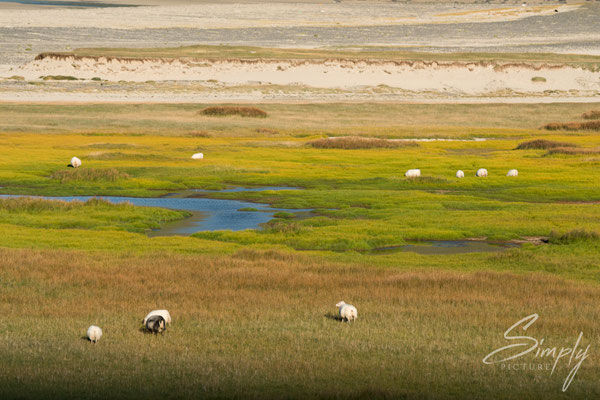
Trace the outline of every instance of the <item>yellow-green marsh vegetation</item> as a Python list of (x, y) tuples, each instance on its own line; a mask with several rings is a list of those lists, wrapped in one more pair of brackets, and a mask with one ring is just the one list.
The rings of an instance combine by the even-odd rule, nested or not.
[[(0, 310), (6, 321), (0, 326), (0, 392), (5, 398), (54, 396), (62, 398), (213, 397), (470, 398), (501, 395), (510, 399), (599, 397), (600, 360), (594, 355), (600, 334), (598, 325), (600, 201), (598, 154), (576, 151), (600, 147), (600, 138), (591, 131), (544, 131), (537, 128), (557, 115), (574, 120), (590, 109), (590, 104), (506, 105), (304, 104), (261, 104), (269, 119), (217, 118), (197, 114), (204, 105), (58, 105), (0, 104), (0, 185), (3, 194), (160, 196), (171, 193), (249, 201), (311, 212), (293, 214), (281, 213), (261, 230), (200, 232), (187, 237), (149, 237), (144, 234), (166, 222), (184, 218), (188, 213), (94, 200), (70, 203), (24, 198), (0, 200)], [(527, 332), (551, 346), (572, 346), (582, 331), (581, 345), (592, 347), (566, 394), (560, 390), (572, 366), (559, 362), (556, 371), (515, 371), (481, 362), (492, 351), (508, 343), (501, 335), (515, 322), (536, 312), (541, 318)], [(504, 252), (426, 255), (400, 251), (375, 254), (374, 249), (403, 245), (412, 240), (484, 238), (525, 242)], [(403, 138), (454, 139), (419, 142), (419, 146), (315, 148), (309, 143), (333, 136), (361, 137), (360, 143)], [(164, 336), (144, 335), (139, 329), (144, 314), (155, 308), (168, 308), (174, 321)], [(335, 305), (340, 299), (358, 306), (358, 322), (344, 325), (335, 319)], [(303, 189), (253, 192), (194, 192), (189, 190), (238, 187), (285, 186)], [(105, 335), (96, 346), (82, 339), (89, 324), (101, 325)], [(420, 167), (423, 179), (405, 179), (405, 170)], [(554, 149), (575, 149), (575, 155), (546, 157)], [(74, 154), (84, 162), (76, 171), (65, 166)], [(473, 176), (479, 167), (490, 171), (487, 179)], [(519, 169), (519, 177), (505, 177), (511, 168)], [(466, 171), (463, 179), (455, 179), (457, 169)], [(532, 356), (521, 361), (537, 364), (539, 360)], [(200, 150), (204, 160), (189, 159)]]

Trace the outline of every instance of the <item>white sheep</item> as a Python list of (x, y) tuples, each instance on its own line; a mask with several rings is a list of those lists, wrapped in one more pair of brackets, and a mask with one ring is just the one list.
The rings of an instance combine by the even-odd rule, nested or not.
[(405, 173), (405, 177), (413, 178), (422, 176), (421, 175), (421, 173), (420, 169), (410, 169)]
[(481, 168), (477, 170), (476, 175), (478, 177), (486, 177), (488, 176), (488, 172), (487, 169)]
[(90, 341), (90, 342), (95, 343), (102, 337), (102, 330), (99, 326), (92, 325), (88, 328), (87, 332), (87, 336)]
[(339, 308), (339, 314), (342, 320), (347, 321), (354, 321), (357, 317), (357, 310), (353, 305), (347, 304), (343, 301), (340, 302), (335, 305)]
[(147, 315), (143, 320), (142, 324), (145, 326), (148, 319), (152, 316), (156, 315), (160, 316), (164, 319), (167, 324), (171, 324), (172, 320), (171, 319), (170, 313), (166, 310), (154, 310), (147, 314)]
[(194, 154), (193, 154), (191, 158), (195, 160), (203, 159), (204, 156), (203, 153), (196, 153)]
[(456, 177), (459, 178), (464, 178), (464, 172), (462, 170), (458, 170), (456, 173)]
[(74, 167), (72, 168), (77, 168), (81, 166), (82, 163), (80, 159), (76, 157), (74, 157), (71, 159), (71, 163), (70, 166)]
[(508, 171), (507, 176), (511, 177), (515, 177), (518, 176), (518, 170), (514, 169), (512, 169)]

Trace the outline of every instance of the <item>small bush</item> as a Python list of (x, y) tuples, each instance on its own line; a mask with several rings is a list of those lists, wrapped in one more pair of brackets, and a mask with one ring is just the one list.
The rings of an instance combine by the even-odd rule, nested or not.
[(521, 143), (514, 149), (518, 150), (541, 149), (545, 150), (547, 149), (571, 147), (576, 147), (576, 145), (568, 143), (562, 142), (553, 141), (544, 139), (538, 139)]
[(280, 133), (276, 130), (271, 129), (267, 128), (258, 128), (255, 131), (258, 133), (263, 134), (276, 135)]
[(545, 154), (548, 155), (558, 154), (573, 155), (593, 155), (600, 154), (600, 149), (591, 149), (564, 147), (559, 147), (557, 148), (551, 149)]
[(235, 115), (243, 117), (263, 118), (267, 117), (267, 113), (260, 109), (253, 107), (244, 107), (222, 106), (216, 106), (212, 107), (209, 107), (202, 110), (199, 113), (203, 115), (212, 116), (233, 116)]
[(196, 138), (210, 138), (211, 136), (208, 132), (202, 131), (195, 131), (189, 133), (188, 136)]
[(22, 76), (14, 75), (8, 78), (6, 79), (13, 80), (23, 81), (26, 79)]
[(98, 77), (94, 77), (90, 79), (93, 81), (102, 81), (102, 79)]
[(593, 120), (600, 119), (600, 110), (593, 110), (582, 114), (581, 117), (584, 119), (591, 119)]
[(531, 81), (533, 82), (540, 83), (547, 82), (546, 78), (538, 76), (534, 76), (536, 77), (532, 77)]
[(552, 244), (566, 244), (578, 242), (582, 241), (586, 241), (599, 240), (600, 236), (597, 232), (589, 231), (589, 232), (582, 229), (577, 229), (566, 233), (560, 234), (556, 232), (552, 231), (549, 237), (548, 242)]
[(64, 81), (64, 80), (71, 81), (75, 81), (79, 79), (77, 78), (72, 76), (56, 75), (49, 75), (47, 76), (42, 76), (41, 79), (45, 80), (43, 81), (50, 80), (55, 80)]
[(106, 169), (82, 168), (74, 169), (56, 171), (51, 177), (51, 179), (57, 180), (63, 183), (75, 181), (90, 181), (94, 182), (103, 181), (113, 182), (122, 179), (127, 179), (130, 177), (127, 173), (121, 172), (114, 168)]
[(314, 148), (331, 149), (345, 149), (349, 150), (354, 149), (389, 148), (412, 147), (420, 146), (418, 143), (411, 141), (394, 141), (385, 139), (360, 137), (356, 136), (348, 136), (350, 137), (330, 138), (319, 139), (307, 143)]
[(564, 123), (556, 122), (550, 123), (543, 126), (543, 129), (550, 130), (552, 131), (557, 130), (576, 131), (587, 130), (600, 131), (600, 121), (591, 121), (587, 122), (568, 122)]

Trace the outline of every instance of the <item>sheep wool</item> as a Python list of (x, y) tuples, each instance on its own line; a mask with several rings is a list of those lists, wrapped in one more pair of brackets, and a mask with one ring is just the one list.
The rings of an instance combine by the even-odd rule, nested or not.
[(204, 158), (203, 153), (196, 153), (194, 154), (193, 154), (191, 158), (195, 160), (203, 159)]
[(419, 177), (421, 176), (421, 172), (420, 169), (410, 169), (405, 173), (405, 177), (413, 178), (415, 177)]
[(518, 171), (516, 169), (512, 169), (508, 171), (507, 176), (511, 177), (515, 177), (518, 176)]
[(77, 168), (81, 166), (82, 164), (81, 160), (80, 159), (76, 157), (72, 157), (71, 162), (71, 164), (70, 164), (73, 168)]
[(458, 170), (456, 173), (456, 177), (459, 178), (464, 178), (464, 172), (462, 170)]
[(143, 318), (142, 324), (145, 325), (149, 317), (157, 315), (160, 316), (165, 320), (166, 324), (171, 324), (172, 322), (171, 317), (169, 311), (163, 309), (161, 310), (154, 310), (148, 313), (144, 319)]
[(335, 305), (339, 308), (339, 314), (342, 320), (345, 321), (354, 321), (357, 317), (357, 309), (353, 305), (347, 304), (343, 301), (340, 302)]
[(477, 169), (476, 176), (479, 177), (486, 177), (488, 176), (488, 172), (487, 169), (482, 168), (478, 170)]
[(102, 330), (99, 326), (92, 325), (88, 328), (87, 332), (87, 336), (90, 341), (90, 342), (95, 343), (102, 337)]

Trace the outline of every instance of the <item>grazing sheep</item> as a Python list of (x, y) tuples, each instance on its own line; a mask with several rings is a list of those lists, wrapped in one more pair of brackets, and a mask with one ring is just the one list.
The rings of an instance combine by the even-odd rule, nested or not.
[(487, 169), (482, 168), (477, 170), (476, 175), (478, 177), (486, 177), (488, 176), (488, 172)]
[(166, 325), (165, 320), (162, 316), (158, 315), (153, 315), (146, 320), (145, 326), (148, 331), (155, 334), (160, 333), (161, 333), (166, 330)]
[(410, 169), (405, 173), (405, 177), (413, 178), (422, 176), (421, 175), (421, 173), (420, 169)]
[(462, 170), (458, 170), (456, 173), (456, 177), (459, 178), (464, 178), (464, 172)]
[(512, 169), (508, 171), (507, 176), (511, 177), (515, 177), (518, 176), (518, 171), (516, 169)]
[(73, 157), (71, 160), (70, 166), (74, 168), (76, 168), (80, 167), (82, 163), (80, 159), (76, 157)]
[(193, 154), (191, 158), (196, 160), (203, 159), (203, 153), (197, 153)]
[(90, 341), (90, 342), (95, 343), (102, 337), (102, 331), (100, 327), (93, 325), (92, 325), (88, 328), (87, 332), (87, 336)]
[(156, 315), (160, 316), (164, 319), (167, 324), (171, 324), (172, 320), (171, 319), (170, 313), (166, 310), (154, 310), (147, 314), (147, 315), (143, 320), (141, 324), (146, 325), (147, 320), (152, 316)]
[(345, 321), (354, 321), (357, 317), (357, 310), (353, 305), (347, 304), (343, 301), (340, 302), (335, 305), (339, 308), (339, 314), (342, 320)]

